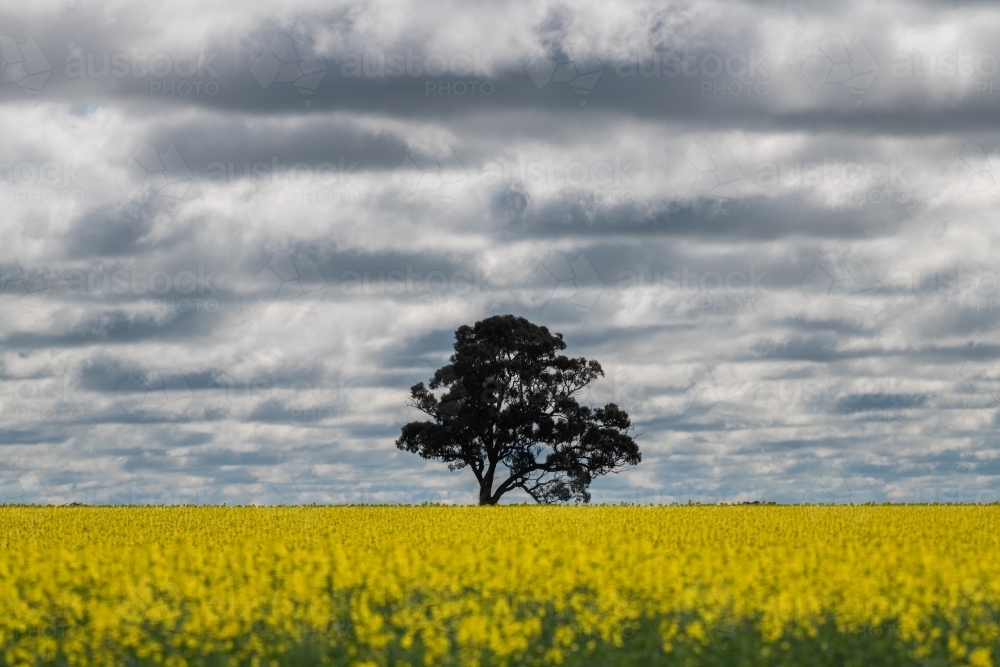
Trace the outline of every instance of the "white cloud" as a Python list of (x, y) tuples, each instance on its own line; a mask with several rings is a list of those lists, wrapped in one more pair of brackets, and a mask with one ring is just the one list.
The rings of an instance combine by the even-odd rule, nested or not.
[[(180, 4), (162, 21), (138, 4), (108, 8), (110, 20), (64, 34), (58, 26), (69, 5), (50, 1), (11, 8), (3, 66), (10, 67), (32, 38), (53, 68), (36, 95), (25, 96), (16, 67), (0, 90), (0, 149), (0, 443), (8, 458), (0, 477), (3, 497), (93, 501), (258, 502), (463, 500), (470, 481), (395, 450), (404, 390), (446, 360), (454, 328), (500, 312), (515, 312), (565, 334), (570, 353), (598, 359), (609, 373), (591, 396), (620, 399), (638, 427), (645, 461), (633, 475), (598, 481), (594, 500), (776, 499), (920, 498), (957, 487), (974, 499), (994, 484), (974, 471), (994, 432), (1000, 289), (993, 250), (997, 241), (995, 76), (987, 75), (1000, 13), (986, 5), (944, 9), (852, 6), (835, 15), (739, 2), (709, 2), (664, 13), (648, 3), (493, 4), (472, 15), (454, 2), (426, 2), (418, 11), (391, 3)], [(66, 56), (129, 53), (132, 48), (148, 56), (213, 53), (218, 95), (177, 95), (183, 77), (66, 77)], [(475, 66), (483, 75), (344, 77), (345, 54)], [(898, 75), (898, 53), (935, 66), (934, 76)], [(973, 59), (969, 76), (940, 69), (964, 53)]]

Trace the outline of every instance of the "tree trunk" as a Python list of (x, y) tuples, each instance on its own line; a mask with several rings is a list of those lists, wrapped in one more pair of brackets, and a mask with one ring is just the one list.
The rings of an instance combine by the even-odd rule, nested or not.
[(496, 500), (493, 499), (491, 491), (492, 484), (488, 484), (485, 479), (480, 487), (479, 500), (479, 505), (492, 505), (496, 504)]
[(491, 467), (484, 476), (480, 486), (479, 499), (479, 505), (493, 505), (497, 503), (492, 497), (492, 490), (494, 474), (494, 469)]

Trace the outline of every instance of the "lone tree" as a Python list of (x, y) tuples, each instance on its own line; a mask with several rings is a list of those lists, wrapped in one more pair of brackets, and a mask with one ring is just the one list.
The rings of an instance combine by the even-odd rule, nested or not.
[(641, 461), (640, 450), (628, 433), (632, 427), (628, 415), (612, 402), (596, 409), (578, 403), (575, 396), (603, 373), (599, 362), (557, 354), (567, 347), (561, 334), (512, 315), (499, 315), (479, 321), (472, 327), (463, 324), (455, 333), (454, 353), (449, 364), (436, 371), (427, 388), (422, 382), (411, 387), (409, 404), (429, 416), (431, 420), (410, 422), (403, 427), (396, 447), (427, 459), (445, 462), (452, 471), (470, 466), (480, 486), (479, 504), (494, 505), (509, 490), (521, 488), (539, 503), (574, 500), (590, 502), (588, 488), (594, 477), (622, 470)]

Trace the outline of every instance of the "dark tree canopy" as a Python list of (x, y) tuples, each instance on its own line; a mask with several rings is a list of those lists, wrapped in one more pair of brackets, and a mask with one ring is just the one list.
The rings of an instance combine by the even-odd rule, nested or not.
[(428, 386), (420, 382), (410, 389), (410, 404), (431, 418), (404, 425), (396, 447), (428, 459), (446, 462), (451, 470), (470, 467), (480, 485), (479, 504), (492, 505), (511, 489), (522, 489), (539, 503), (575, 500), (589, 503), (588, 488), (595, 476), (621, 471), (642, 461), (638, 446), (629, 434), (631, 424), (628, 415), (612, 402), (597, 409), (579, 404), (575, 396), (603, 373), (599, 362), (557, 354), (567, 347), (561, 334), (512, 315), (499, 315), (477, 322), (474, 326), (462, 325), (455, 333), (454, 353), (448, 364), (436, 371)]

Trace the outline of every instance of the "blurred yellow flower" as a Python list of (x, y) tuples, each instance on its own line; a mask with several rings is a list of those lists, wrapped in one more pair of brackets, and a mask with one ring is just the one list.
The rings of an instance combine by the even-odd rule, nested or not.
[(376, 507), (158, 507), (54, 508), (7, 506), (0, 509), (0, 655), (4, 665), (33, 665), (45, 659), (78, 666), (125, 664), (124, 655), (161, 665), (199, 664), (199, 656), (226, 655), (226, 664), (266, 665), (306, 643), (339, 650), (359, 665), (405, 664), (398, 651), (420, 650), (422, 663), (520, 664), (528, 659), (557, 665), (597, 641), (619, 647), (643, 619), (656, 619), (657, 646), (667, 653), (688, 645), (697, 654), (717, 634), (749, 621), (771, 647), (762, 656), (788, 651), (797, 639), (816, 637), (819, 625), (832, 622), (843, 633), (872, 633), (890, 622), (917, 659), (939, 640), (953, 663), (989, 667), (1000, 633), (994, 611), (1000, 598), (1000, 506)]

